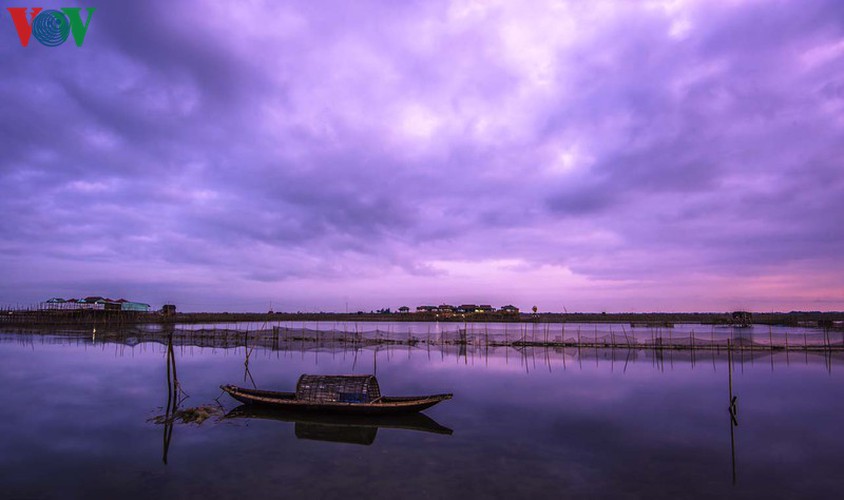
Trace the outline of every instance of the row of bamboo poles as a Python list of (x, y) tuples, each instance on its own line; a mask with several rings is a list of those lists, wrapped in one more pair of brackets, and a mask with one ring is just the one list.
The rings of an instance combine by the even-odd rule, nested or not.
[[(485, 347), (614, 348), (668, 350), (773, 350), (844, 351), (844, 332), (824, 329), (774, 333), (771, 327), (765, 332), (754, 331), (752, 335), (744, 329), (712, 329), (708, 332), (679, 331), (669, 328), (629, 331), (623, 326), (618, 330), (609, 325), (609, 331), (579, 326), (567, 330), (565, 324), (524, 324), (492, 329), (487, 325), (467, 325), (456, 330), (440, 331), (429, 329), (425, 332), (389, 328), (364, 331), (353, 325), (334, 326), (323, 329), (300, 326), (264, 325), (253, 328), (243, 325), (234, 324), (207, 328), (180, 328), (173, 325), (158, 325), (153, 328), (134, 325), (107, 325), (99, 327), (99, 337), (127, 343), (149, 341), (165, 343), (172, 337), (180, 344), (225, 348), (243, 346), (258, 346), (271, 349), (301, 349), (354, 348), (372, 346), (460, 346)], [(52, 327), (46, 330), (37, 328), (10, 330), (49, 333), (63, 332), (76, 333), (84, 331), (74, 327), (66, 328)]]
[(632, 332), (621, 326), (621, 331), (614, 330), (611, 324), (609, 331), (600, 331), (597, 326), (588, 330), (579, 326), (566, 332), (566, 324), (524, 325), (495, 331), (484, 325), (460, 328), (450, 331), (428, 331), (423, 333), (391, 328), (364, 331), (344, 325), (342, 330), (338, 328), (316, 329), (299, 326), (277, 326), (249, 329), (244, 329), (237, 326), (193, 329), (176, 329), (179, 336), (192, 343), (197, 342), (212, 346), (225, 347), (251, 343), (275, 349), (280, 346), (310, 348), (387, 345), (423, 346), (428, 345), (457, 345), (497, 347), (562, 347), (697, 350), (720, 349), (743, 350), (844, 350), (844, 332), (821, 329), (811, 332), (807, 329), (790, 333), (786, 331), (775, 334), (770, 327), (766, 333), (756, 333), (752, 336), (741, 330), (716, 331), (715, 327), (706, 333), (693, 331), (679, 332), (669, 328)]

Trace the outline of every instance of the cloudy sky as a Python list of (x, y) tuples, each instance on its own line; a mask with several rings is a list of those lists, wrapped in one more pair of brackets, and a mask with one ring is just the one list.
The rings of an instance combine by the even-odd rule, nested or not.
[(4, 4), (0, 17), (0, 304), (29, 304), (54, 296), (106, 295), (160, 304), (171, 301), (188, 310), (352, 310), (446, 302), (536, 305), (542, 310), (610, 311), (844, 310), (844, 3), (838, 1), (427, 1), (76, 2), (96, 9), (84, 45), (22, 46)]

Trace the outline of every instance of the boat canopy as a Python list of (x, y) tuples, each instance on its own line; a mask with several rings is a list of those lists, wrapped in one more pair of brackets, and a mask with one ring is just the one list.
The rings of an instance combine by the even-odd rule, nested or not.
[(374, 375), (331, 376), (321, 375), (302, 375), (297, 382), (296, 391), (296, 399), (305, 401), (324, 402), (368, 403), (381, 397), (380, 387)]

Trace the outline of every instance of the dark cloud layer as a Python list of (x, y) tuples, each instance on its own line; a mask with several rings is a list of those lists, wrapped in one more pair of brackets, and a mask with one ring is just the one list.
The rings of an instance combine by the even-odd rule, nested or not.
[(844, 25), (840, 1), (772, 2), (514, 3), (464, 2), (339, 3), (273, 2), (233, 6), (210, 3), (135, 2), (98, 6), (84, 46), (21, 47), (7, 12), (0, 15), (0, 110), (0, 261), (2, 302), (34, 302), (52, 295), (121, 294), (156, 303), (173, 300), (195, 309), (260, 309), (271, 303), (286, 309), (368, 308), (439, 301), (516, 302), (523, 306), (588, 310), (767, 309), (842, 309), (844, 234), (836, 216), (844, 211), (844, 118)]

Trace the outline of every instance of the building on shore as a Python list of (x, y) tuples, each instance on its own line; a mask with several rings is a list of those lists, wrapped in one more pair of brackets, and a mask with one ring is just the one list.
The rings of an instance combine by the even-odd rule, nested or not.
[(731, 313), (730, 321), (732, 325), (738, 327), (747, 327), (752, 326), (753, 320), (752, 313), (747, 311), (735, 311)]
[(491, 314), (499, 312), (504, 313), (513, 313), (518, 314), (519, 309), (511, 305), (506, 306), (499, 310), (488, 304), (482, 304), (480, 305), (467, 303), (456, 306), (448, 304), (442, 304), (438, 306), (433, 306), (421, 305), (416, 308), (416, 313), (435, 313), (447, 316), (455, 314), (460, 314), (464, 315), (471, 314)]
[(125, 299), (121, 299), (115, 300), (98, 296), (92, 296), (78, 299), (73, 298), (69, 299), (59, 298), (55, 297), (41, 303), (40, 308), (42, 310), (68, 311), (81, 310), (126, 311), (131, 312), (149, 312), (150, 308), (150, 304), (129, 301)]
[(137, 302), (127, 301), (124, 299), (120, 299), (122, 300), (118, 301), (121, 305), (121, 311), (144, 312), (149, 312), (151, 307), (149, 304)]

